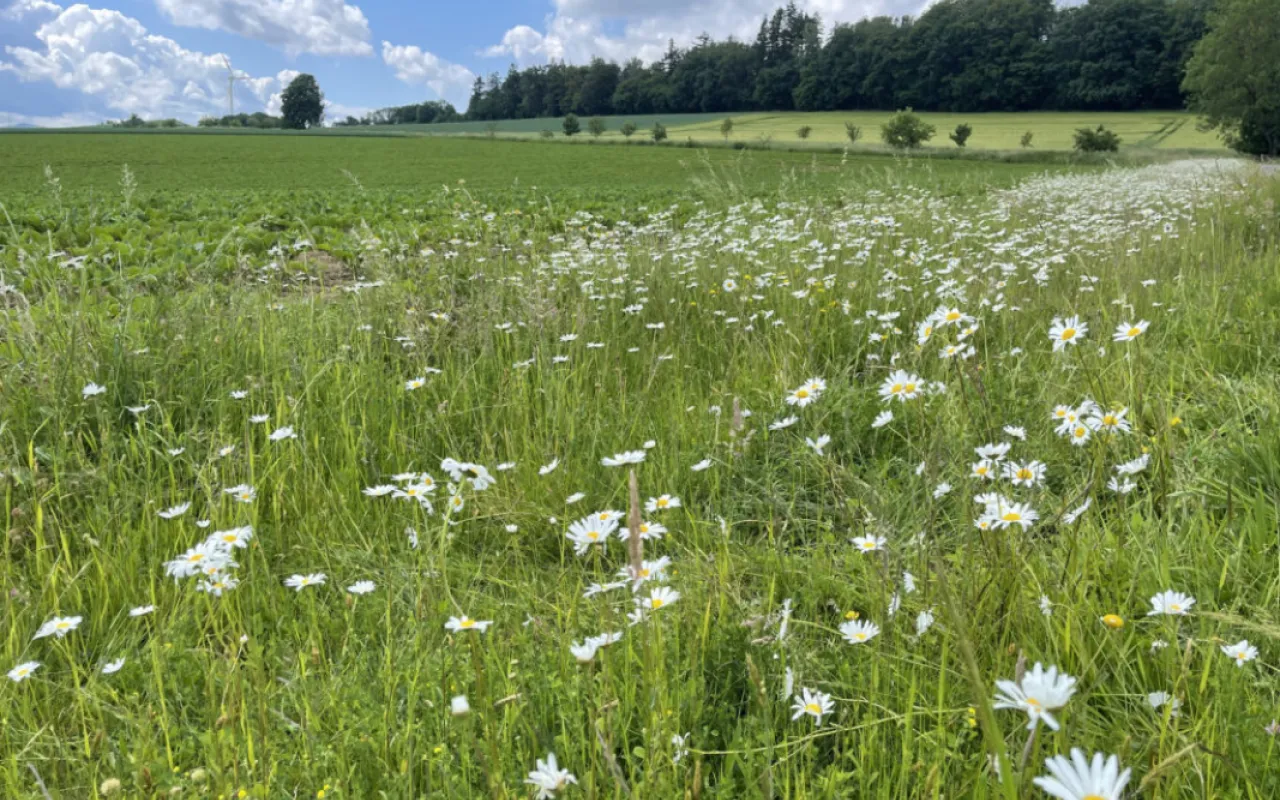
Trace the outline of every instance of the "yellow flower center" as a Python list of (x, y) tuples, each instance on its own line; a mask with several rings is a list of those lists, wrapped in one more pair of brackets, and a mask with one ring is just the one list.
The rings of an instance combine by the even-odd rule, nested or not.
[(471, 628), (475, 626), (475, 621), (470, 619), (463, 619), (460, 623), (460, 627), (465, 628)]
[(660, 598), (653, 598), (651, 601), (651, 606), (656, 609), (661, 607), (664, 605), (664, 601)]
[(641, 578), (646, 578), (651, 574), (649, 569), (642, 568), (639, 573)]
[(916, 391), (916, 383), (908, 383), (905, 387), (904, 392), (910, 394)]
[(854, 639), (861, 642), (866, 640), (867, 635), (861, 632), (854, 635)]
[(875, 543), (869, 540), (863, 542), (862, 547), (869, 550), (875, 548)]
[(664, 498), (660, 498), (657, 503), (657, 506), (661, 508), (666, 508), (669, 504), (669, 500)]
[(1128, 331), (1128, 336), (1132, 338), (1138, 336), (1141, 332), (1140, 328), (1135, 327), (1131, 327)]
[(587, 537), (593, 541), (598, 540), (599, 536), (599, 533), (595, 531), (590, 531), (592, 532), (588, 532)]
[(1076, 334), (1076, 329), (1072, 328), (1067, 328), (1062, 331), (1060, 336), (1061, 340), (1068, 341), (1073, 338)]
[(811, 714), (816, 715), (821, 715), (821, 708), (818, 704), (814, 703), (810, 703), (805, 705), (805, 711)]
[(947, 314), (946, 320), (950, 322), (960, 319), (960, 313), (953, 311)]
[(903, 389), (903, 385), (899, 383), (895, 383), (890, 389), (890, 394), (897, 394), (901, 393)]
[(1074, 435), (1078, 438), (1083, 438), (1087, 433), (1087, 429), (1083, 426), (1077, 426), (1074, 431)]
[(1178, 612), (1182, 610), (1181, 604), (1172, 604), (1170, 607), (1171, 611)]
[(66, 630), (69, 626), (69, 622), (61, 621), (56, 624), (56, 628), (60, 630)]
[(1108, 414), (1103, 416), (1103, 424), (1108, 426), (1112, 426), (1116, 425), (1118, 421), (1117, 417), (1111, 414)]
[(1008, 522), (1014, 522), (1022, 520), (1022, 515), (1015, 511), (1008, 511), (1002, 516), (1002, 520)]
[(796, 397), (799, 399), (806, 399), (809, 395), (809, 390), (802, 388), (796, 391)]
[(987, 474), (988, 470), (988, 467), (984, 465), (980, 465), (975, 468), (975, 473), (980, 476)]
[(1020, 468), (1017, 472), (1017, 476), (1019, 479), (1028, 480), (1033, 477), (1033, 473), (1029, 469), (1025, 468)]
[(1090, 794), (1084, 796), (1081, 800), (1106, 800), (1102, 796), (1094, 794)]
[(1028, 697), (1025, 702), (1035, 710), (1038, 711), (1042, 710), (1043, 706), (1036, 698), (1032, 697)]

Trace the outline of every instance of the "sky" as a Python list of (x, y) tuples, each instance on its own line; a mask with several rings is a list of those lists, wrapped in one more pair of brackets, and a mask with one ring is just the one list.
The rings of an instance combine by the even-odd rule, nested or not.
[[(0, 126), (29, 125), (48, 127), (95, 124), (135, 113), (145, 118), (175, 117), (187, 122), (228, 112), (229, 62), (237, 78), (233, 85), (235, 111), (278, 113), (280, 92), (298, 72), (313, 73), (325, 94), (329, 121), (392, 105), (445, 99), (464, 112), (475, 76), (553, 61), (585, 64), (593, 55), (619, 61), (634, 57), (656, 61), (670, 40), (685, 46), (702, 33), (751, 41), (763, 17), (783, 0), (353, 0), (94, 0), (76, 5), (53, 0), (0, 0)], [(916, 14), (931, 0), (796, 0), (800, 8), (820, 15), (826, 27), (868, 16)]]

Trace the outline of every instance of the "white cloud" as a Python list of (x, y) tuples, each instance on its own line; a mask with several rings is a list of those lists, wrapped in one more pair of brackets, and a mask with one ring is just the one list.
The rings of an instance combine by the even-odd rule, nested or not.
[(61, 11), (62, 7), (47, 0), (14, 0), (0, 15), (0, 19), (20, 20), (29, 15), (40, 13), (56, 13)]
[(446, 61), (413, 45), (393, 45), (389, 42), (382, 41), (382, 60), (395, 71), (395, 76), (400, 80), (411, 85), (421, 84), (429, 87), (441, 98), (449, 101), (457, 107), (465, 107), (471, 86), (475, 79), (475, 74), (462, 65)]
[[(4, 50), (11, 60), (0, 61), (0, 71), (10, 71), (23, 81), (36, 82), (45, 81), (98, 98), (107, 108), (125, 115), (135, 113), (145, 117), (175, 117), (193, 122), (201, 115), (226, 113), (227, 75), (223, 54), (206, 54), (185, 49), (169, 38), (148, 33), (143, 24), (117, 11), (74, 4), (36, 30), (34, 35), (44, 46), (43, 51), (24, 47), (6, 46)], [(282, 88), (281, 77), (293, 71), (283, 71), (275, 77), (249, 77), (237, 83), (237, 95), (252, 94), (259, 105), (245, 104), (242, 96), (237, 98), (237, 111), (260, 107)]]
[(227, 31), (244, 37), (262, 41), (281, 48), (291, 55), (310, 53), (322, 55), (369, 55), (373, 54), (369, 24), (360, 8), (337, 0), (155, 0), (157, 7), (177, 25)]
[[(678, 46), (687, 46), (704, 32), (719, 40), (731, 36), (747, 43), (753, 42), (762, 20), (782, 5), (781, 0), (553, 0), (554, 11), (547, 16), (542, 32), (524, 24), (511, 27), (500, 42), (479, 52), (488, 57), (509, 56), (523, 65), (559, 59), (571, 63), (585, 63), (595, 55), (620, 62), (636, 56), (647, 62), (659, 60), (673, 39)], [(801, 11), (819, 14), (827, 32), (837, 23), (852, 22), (867, 16), (916, 14), (933, 0), (798, 0), (796, 4)], [(606, 31), (621, 29), (615, 36)]]
[(79, 127), (98, 125), (104, 121), (103, 116), (77, 112), (69, 112), (58, 115), (29, 115), (11, 112), (0, 111), (0, 128), (29, 126), (46, 128)]

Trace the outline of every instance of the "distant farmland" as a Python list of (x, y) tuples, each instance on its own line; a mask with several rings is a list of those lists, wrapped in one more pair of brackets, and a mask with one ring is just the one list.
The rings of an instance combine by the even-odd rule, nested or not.
[[(1104, 125), (1120, 134), (1123, 147), (1223, 150), (1223, 146), (1214, 133), (1197, 131), (1195, 115), (1187, 112), (1081, 112), (973, 113), (969, 114), (925, 113), (919, 115), (938, 129), (929, 146), (934, 148), (955, 149), (947, 134), (959, 124), (968, 123), (974, 131), (966, 146), (972, 149), (1020, 149), (1021, 137), (1031, 131), (1033, 149), (1071, 150), (1076, 128)], [(655, 121), (664, 124), (671, 140), (721, 141), (720, 125), (727, 116), (735, 122), (728, 140), (756, 143), (766, 140), (775, 145), (800, 144), (797, 130), (806, 125), (812, 129), (806, 142), (817, 144), (846, 143), (846, 122), (861, 128), (860, 144), (879, 144), (879, 128), (893, 112), (877, 111), (851, 111), (847, 112), (637, 115), (604, 117), (608, 129), (603, 137), (620, 138), (620, 127), (629, 120), (638, 127), (635, 138), (647, 138)], [(359, 130), (392, 130), (433, 134), (462, 134), (537, 135), (545, 129), (562, 136), (562, 118), (530, 119), (374, 127)], [(583, 117), (581, 137), (589, 137)]]

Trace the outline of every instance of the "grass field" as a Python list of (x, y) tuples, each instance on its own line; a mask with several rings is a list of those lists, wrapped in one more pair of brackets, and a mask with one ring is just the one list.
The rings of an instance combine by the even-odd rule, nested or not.
[(0, 474), (8, 523), (0, 564), (6, 634), (0, 648), (0, 797), (27, 798), (1005, 798), (1042, 797), (1048, 759), (1077, 749), (1117, 756), (1118, 769), (1063, 797), (1121, 797), (1153, 798), (1274, 798), (1280, 790), (1274, 719), (1280, 715), (1280, 518), (1280, 185), (1244, 162), (1182, 162), (1129, 169), (649, 148), (561, 147), (485, 140), (22, 134), (0, 144), (0, 308)]
[(147, 190), (354, 189), (354, 182), (371, 189), (432, 189), (464, 181), (469, 188), (500, 189), (539, 187), (551, 191), (632, 193), (636, 191), (685, 189), (697, 175), (725, 174), (753, 189), (778, 186), (784, 177), (799, 172), (826, 184), (844, 179), (851, 173), (925, 173), (972, 186), (976, 175), (999, 185), (1046, 169), (1035, 163), (967, 165), (944, 161), (907, 163), (889, 156), (847, 159), (836, 153), (806, 153), (782, 151), (744, 153), (721, 149), (691, 150), (644, 147), (559, 147), (530, 142), (443, 138), (298, 136), (275, 134), (225, 136), (178, 133), (0, 133), (0, 172), (6, 176), (5, 192), (44, 192), (48, 165), (67, 190), (117, 190), (125, 164)]
[[(1032, 131), (1034, 148), (1045, 150), (1071, 150), (1075, 129), (1103, 124), (1120, 134), (1125, 148), (1225, 150), (1215, 133), (1197, 131), (1195, 115), (1187, 112), (1026, 112), (961, 114), (921, 113), (923, 118), (938, 129), (928, 147), (954, 150), (955, 145), (946, 137), (958, 124), (968, 123), (974, 131), (966, 146), (973, 149), (1019, 150), (1022, 135)], [(878, 144), (880, 126), (891, 116), (891, 112), (848, 112), (718, 114), (629, 117), (609, 117), (607, 137), (622, 137), (618, 130), (625, 121), (632, 121), (641, 129), (634, 135), (644, 137), (655, 121), (661, 121), (676, 141), (691, 137), (696, 141), (721, 141), (720, 127), (726, 116), (734, 120), (734, 129), (728, 141), (757, 142), (767, 137), (777, 144), (800, 143), (796, 130), (805, 125), (812, 127), (807, 143), (846, 144), (846, 121), (862, 128), (863, 144)], [(548, 119), (503, 121), (494, 123), (502, 134), (534, 135), (545, 129), (561, 134), (561, 119)], [(433, 133), (484, 133), (489, 123), (471, 122), (416, 126), (395, 126), (399, 130)], [(587, 136), (584, 119), (582, 136)]]

